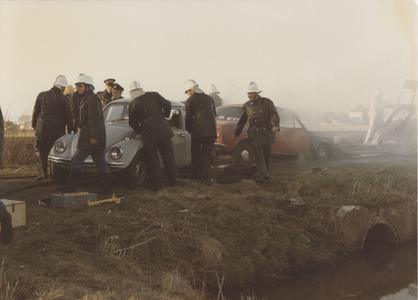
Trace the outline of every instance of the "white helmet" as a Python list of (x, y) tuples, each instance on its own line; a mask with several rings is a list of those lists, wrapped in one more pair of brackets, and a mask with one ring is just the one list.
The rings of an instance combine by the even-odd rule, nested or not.
[(214, 94), (212, 93), (218, 93), (219, 94), (220, 93), (217, 89), (215, 85), (212, 84), (210, 92), (210, 93)]
[(75, 84), (79, 83), (83, 83), (93, 86), (93, 81), (91, 77), (84, 74), (80, 73), (75, 82)]
[(191, 89), (196, 86), (198, 86), (198, 84), (193, 80), (190, 80), (186, 81), (184, 85), (184, 89), (185, 93)]
[(66, 77), (63, 75), (58, 75), (54, 83), (54, 87), (55, 86), (59, 88), (64, 88), (66, 87), (68, 83)]
[(250, 82), (250, 83), (247, 89), (247, 93), (260, 93), (261, 91), (261, 89), (260, 91), (256, 83), (254, 82)]
[(129, 86), (129, 92), (134, 90), (141, 89), (142, 89), (142, 88), (139, 82), (137, 81), (132, 81)]

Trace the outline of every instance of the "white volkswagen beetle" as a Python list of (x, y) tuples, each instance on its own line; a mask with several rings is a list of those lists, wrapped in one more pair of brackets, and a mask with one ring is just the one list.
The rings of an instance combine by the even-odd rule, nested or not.
[[(141, 186), (144, 182), (147, 176), (147, 168), (143, 142), (140, 135), (137, 135), (129, 125), (128, 120), (128, 108), (131, 98), (126, 98), (110, 102), (103, 110), (106, 130), (106, 143), (105, 156), (113, 176), (121, 176), (129, 188), (135, 188)], [(171, 113), (168, 119), (174, 134), (172, 140), (176, 163), (179, 169), (191, 167), (191, 136), (185, 129), (185, 105), (179, 102), (172, 101)], [(50, 165), (50, 173), (52, 179), (67, 180), (72, 163), (71, 159), (76, 150), (79, 136), (79, 132), (75, 134), (68, 134), (59, 138), (55, 143), (48, 158)], [(89, 174), (94, 174), (99, 172), (90, 156), (84, 161), (84, 168), (83, 172)], [(160, 156), (160, 165), (163, 166), (162, 162)]]

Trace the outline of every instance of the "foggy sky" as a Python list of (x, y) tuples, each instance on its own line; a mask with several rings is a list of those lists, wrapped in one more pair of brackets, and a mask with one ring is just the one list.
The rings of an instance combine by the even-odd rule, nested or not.
[(246, 89), (250, 81), (255, 81), (265, 97), (272, 99), (276, 105), (314, 114), (318, 113), (347, 111), (359, 104), (367, 106), (376, 87), (383, 90), (385, 100), (396, 102), (405, 79), (417, 79), (417, 4), (412, 0), (333, 0), (215, 1), (181, 0), (151, 1), (0, 1), (0, 104), (6, 119), (17, 120), (22, 114), (31, 114), (37, 94), (50, 89), (57, 75), (64, 74), (72, 85), (80, 72), (92, 76), (97, 92), (104, 89), (103, 79), (114, 78), (125, 88), (122, 96), (129, 97), (127, 89), (132, 80), (138, 80), (146, 91), (157, 91), (167, 99), (182, 101), (187, 98), (183, 90), (184, 81), (194, 78), (205, 92), (209, 91), (211, 84), (215, 84), (226, 104), (247, 102)]

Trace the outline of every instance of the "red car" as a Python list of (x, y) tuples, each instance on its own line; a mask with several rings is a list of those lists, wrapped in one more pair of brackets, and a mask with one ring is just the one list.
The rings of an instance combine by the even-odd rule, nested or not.
[[(312, 155), (318, 159), (324, 159), (329, 157), (335, 153), (336, 149), (332, 136), (322, 136), (317, 133), (308, 131), (299, 118), (290, 109), (279, 107), (276, 108), (280, 117), (280, 131), (276, 133), (275, 143), (272, 147), (272, 157), (282, 155), (289, 156)], [(232, 159), (234, 165), (243, 166), (249, 166), (255, 163), (255, 149), (248, 141), (247, 131), (249, 124), (247, 123), (241, 135), (233, 140), (233, 134), (243, 111), (241, 104), (234, 104), (221, 106), (216, 108), (217, 118), (217, 138), (216, 143), (224, 144), (225, 148), (221, 149), (221, 154), (226, 155), (231, 155)]]

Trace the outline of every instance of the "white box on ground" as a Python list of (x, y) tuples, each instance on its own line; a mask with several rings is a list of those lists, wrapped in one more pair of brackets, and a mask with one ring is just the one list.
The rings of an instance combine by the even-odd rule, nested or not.
[[(1, 202), (6, 206), (6, 210), (11, 214), (12, 218), (12, 224), (13, 228), (14, 228), (27, 225), (26, 224), (26, 205), (25, 201), (21, 201), (4, 199), (0, 199)], [(0, 231), (1, 229), (1, 224), (0, 226)]]

